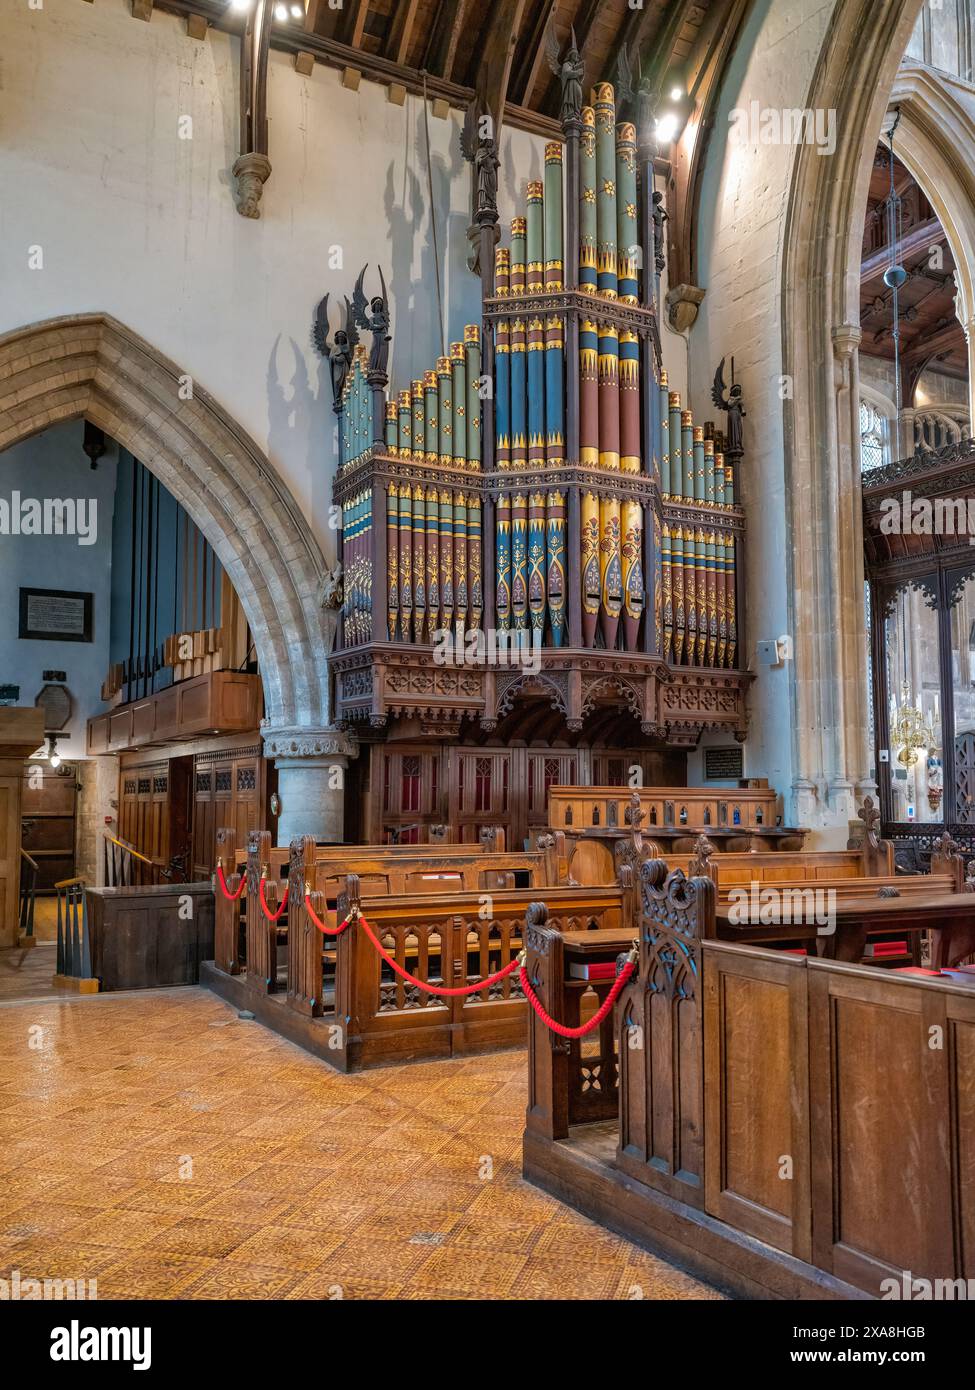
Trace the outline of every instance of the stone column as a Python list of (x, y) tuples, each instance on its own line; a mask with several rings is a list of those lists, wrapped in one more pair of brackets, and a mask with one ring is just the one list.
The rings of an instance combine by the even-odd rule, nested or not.
[(799, 717), (797, 725), (797, 775), (793, 788), (798, 822), (816, 831), (813, 848), (836, 848), (845, 845), (848, 824), (865, 794), (875, 795), (867, 730), (868, 693), (859, 436), (859, 371), (857, 350), (861, 335), (859, 325), (841, 324), (831, 330), (834, 361), (832, 400), (828, 401), (831, 438), (823, 438), (806, 539), (813, 580), (809, 593), (795, 596), (796, 662), (794, 676)]
[(277, 845), (286, 847), (295, 836), (309, 835), (320, 841), (342, 842), (344, 836), (344, 796), (345, 778), (350, 758), (356, 756), (358, 749), (353, 739), (337, 729), (312, 730), (304, 728), (264, 730), (264, 755), (274, 759), (278, 774), (278, 795), (280, 807), (274, 832)]

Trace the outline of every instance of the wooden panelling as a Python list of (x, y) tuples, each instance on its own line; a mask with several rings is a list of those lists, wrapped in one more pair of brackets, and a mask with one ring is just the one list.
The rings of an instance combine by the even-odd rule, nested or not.
[[(92, 973), (100, 979), (102, 991), (148, 988), (198, 983), (200, 962), (213, 956), (213, 897), (209, 884), (182, 884), (172, 887), (159, 886), (87, 890), (87, 904), (92, 956)], [(187, 897), (192, 907), (186, 911)]]
[(204, 753), (193, 759), (193, 875), (198, 878), (210, 878), (216, 858), (216, 831), (224, 826), (235, 831), (237, 845), (244, 845), (249, 832), (266, 828), (267, 804), (272, 787), (268, 784), (273, 771), (262, 756), (259, 743), (240, 747)]
[(108, 751), (116, 752), (205, 735), (246, 733), (258, 728), (263, 708), (260, 676), (231, 671), (216, 671), (194, 677), (134, 703), (118, 707), (106, 716), (97, 716), (88, 722), (88, 750), (90, 754)]
[(809, 1205), (809, 1128), (806, 1090), (793, 1084), (794, 1074), (807, 1072), (807, 1022), (804, 959), (778, 953), (707, 943), (704, 955), (705, 1019), (705, 1082), (706, 1208), (711, 1214), (773, 1246), (808, 1259), (810, 1252)]
[[(927, 981), (881, 977), (870, 971), (809, 963), (810, 1072), (814, 1259), (822, 1267), (876, 1295), (882, 1279), (911, 1271), (915, 1277), (953, 1278), (956, 1263), (952, 1213), (958, 1176), (951, 1173), (950, 1114), (959, 1107), (950, 1105), (951, 1044), (946, 1013), (947, 990)], [(955, 1001), (959, 1016), (975, 1022), (975, 997)]]

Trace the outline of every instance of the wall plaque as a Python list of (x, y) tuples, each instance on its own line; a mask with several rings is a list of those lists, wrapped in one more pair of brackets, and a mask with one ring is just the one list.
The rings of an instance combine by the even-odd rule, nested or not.
[(30, 588), (20, 588), (19, 635), (20, 639), (33, 640), (92, 642), (92, 605), (93, 597), (91, 593)]
[(743, 750), (739, 745), (725, 747), (709, 748), (704, 749), (704, 776), (706, 781), (737, 781), (743, 777)]

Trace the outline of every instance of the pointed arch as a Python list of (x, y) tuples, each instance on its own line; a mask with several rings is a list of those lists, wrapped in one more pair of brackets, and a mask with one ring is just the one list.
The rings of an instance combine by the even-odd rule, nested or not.
[(116, 440), (158, 477), (205, 535), (234, 586), (253, 633), (264, 686), (267, 725), (275, 729), (322, 728), (329, 719), (326, 622), (319, 598), (326, 562), (294, 497), (258, 446), (198, 383), (191, 383), (191, 399), (183, 399), (191, 378), (144, 340), (110, 315), (94, 313), (47, 320), (0, 335), (0, 451), (59, 422), (85, 418)]

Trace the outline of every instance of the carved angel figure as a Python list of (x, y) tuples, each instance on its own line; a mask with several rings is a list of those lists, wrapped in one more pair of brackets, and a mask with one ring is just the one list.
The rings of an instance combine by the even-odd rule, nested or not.
[(642, 61), (637, 51), (637, 80), (635, 84), (629, 51), (624, 44), (619, 53), (616, 78), (617, 94), (621, 106), (635, 102), (638, 140), (642, 144), (655, 139), (656, 110), (659, 104), (662, 87), (654, 84), (649, 73), (645, 77), (642, 71)]
[(474, 174), (472, 198), (472, 220), (487, 217), (494, 219), (497, 214), (498, 172), (500, 161), (492, 131), (493, 123), (488, 119), (486, 133), (482, 133), (482, 118), (485, 114), (477, 95), (467, 108), (461, 135), (461, 147), (464, 158), (474, 166)]
[(652, 211), (655, 267), (658, 273), (663, 273), (666, 263), (664, 249), (664, 227), (669, 217), (663, 205), (664, 197), (663, 193), (655, 190), (652, 196)]
[(372, 336), (372, 345), (369, 362), (369, 371), (387, 374), (390, 338), (390, 315), (386, 288), (382, 270), (378, 267), (381, 289), (381, 293), (367, 300), (363, 285), (368, 263), (360, 273), (353, 292), (352, 311), (354, 322), (360, 327), (370, 332)]
[(742, 421), (746, 414), (744, 409), (741, 386), (734, 381), (734, 366), (732, 358), (732, 382), (726, 398), (726, 389), (723, 374), (725, 359), (723, 356), (716, 371), (712, 391), (712, 399), (715, 406), (727, 413), (728, 417), (726, 454), (739, 455), (743, 452), (743, 440)]
[(359, 341), (359, 335), (353, 320), (352, 310), (349, 300), (345, 296), (345, 318), (342, 327), (336, 331), (334, 344), (330, 345), (328, 314), (329, 295), (325, 294), (316, 309), (313, 330), (313, 342), (318, 351), (329, 363), (333, 396), (333, 405), (337, 408), (340, 402), (345, 381), (352, 366), (354, 350)]
[(546, 56), (550, 70), (560, 79), (562, 94), (560, 117), (563, 124), (579, 120), (583, 103), (583, 84), (585, 73), (585, 66), (578, 49), (574, 28), (571, 32), (570, 44), (563, 60), (560, 54), (560, 46), (551, 21), (545, 31), (545, 44)]

